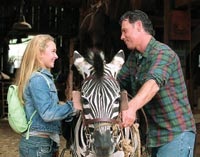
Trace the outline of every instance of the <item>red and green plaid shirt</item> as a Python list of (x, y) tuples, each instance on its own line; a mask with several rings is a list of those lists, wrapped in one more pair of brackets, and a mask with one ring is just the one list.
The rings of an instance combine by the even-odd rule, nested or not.
[(147, 145), (150, 147), (156, 147), (165, 144), (173, 139), (183, 131), (192, 131), (196, 132), (195, 123), (188, 98), (187, 91), (181, 66), (180, 61), (176, 53), (166, 45), (157, 41), (153, 38), (152, 38), (143, 54), (142, 53), (132, 52), (129, 56), (126, 62), (118, 75), (118, 80), (122, 89), (126, 89), (134, 96), (137, 92), (140, 87), (147, 81), (153, 78), (157, 83), (159, 85), (160, 89), (150, 102), (143, 107), (147, 116), (148, 120), (148, 124)]

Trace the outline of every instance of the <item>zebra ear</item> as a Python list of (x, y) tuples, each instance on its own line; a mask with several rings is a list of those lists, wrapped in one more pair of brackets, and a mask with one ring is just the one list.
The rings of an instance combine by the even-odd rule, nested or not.
[(88, 63), (85, 59), (78, 51), (74, 51), (74, 64), (79, 72), (83, 77), (84, 79), (90, 75), (90, 70), (92, 66), (92, 65)]
[(116, 66), (122, 67), (123, 63), (124, 65), (125, 58), (124, 51), (123, 50), (119, 50), (117, 54), (116, 54), (111, 62), (111, 64), (114, 64)]
[(113, 76), (116, 77), (116, 75), (122, 67), (122, 65), (123, 65), (125, 61), (125, 57), (124, 52), (123, 50), (119, 50), (118, 53), (117, 53), (109, 64), (107, 64), (108, 68), (109, 66), (112, 72), (113, 72)]

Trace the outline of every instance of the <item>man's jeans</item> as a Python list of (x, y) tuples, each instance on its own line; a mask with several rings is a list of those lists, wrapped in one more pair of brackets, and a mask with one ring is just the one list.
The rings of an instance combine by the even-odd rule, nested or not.
[(195, 133), (191, 132), (184, 132), (179, 135), (172, 141), (162, 146), (154, 148), (152, 148), (152, 157), (193, 157), (194, 146), (195, 142)]
[(19, 149), (20, 157), (52, 157), (54, 154), (58, 149), (57, 145), (54, 141), (49, 138), (43, 138), (34, 136), (30, 136), (28, 140), (26, 140), (26, 138), (22, 136), (21, 141), (20, 139)]

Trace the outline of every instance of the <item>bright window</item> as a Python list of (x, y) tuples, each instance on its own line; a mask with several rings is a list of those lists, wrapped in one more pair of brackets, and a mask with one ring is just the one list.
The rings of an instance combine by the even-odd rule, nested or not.
[(8, 58), (9, 58), (8, 60), (9, 62), (14, 64), (14, 68), (19, 68), (21, 61), (23, 55), (26, 47), (28, 43), (34, 36), (28, 36), (28, 38), (23, 38), (21, 39), (21, 43), (19, 43), (18, 44), (17, 39), (14, 39), (10, 40), (9, 45)]

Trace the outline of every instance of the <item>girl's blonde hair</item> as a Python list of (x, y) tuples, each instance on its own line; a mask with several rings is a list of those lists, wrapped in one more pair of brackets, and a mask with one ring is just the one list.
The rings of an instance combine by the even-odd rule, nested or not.
[(17, 72), (15, 80), (15, 83), (18, 87), (18, 94), (21, 102), (24, 104), (23, 98), (23, 94), (24, 88), (28, 81), (32, 73), (40, 69), (41, 68), (40, 59), (40, 54), (45, 51), (48, 42), (50, 41), (54, 41), (54, 39), (52, 36), (45, 34), (41, 34), (43, 35), (37, 35), (33, 38), (31, 40), (28, 44), (26, 48), (21, 62), (20, 67)]

